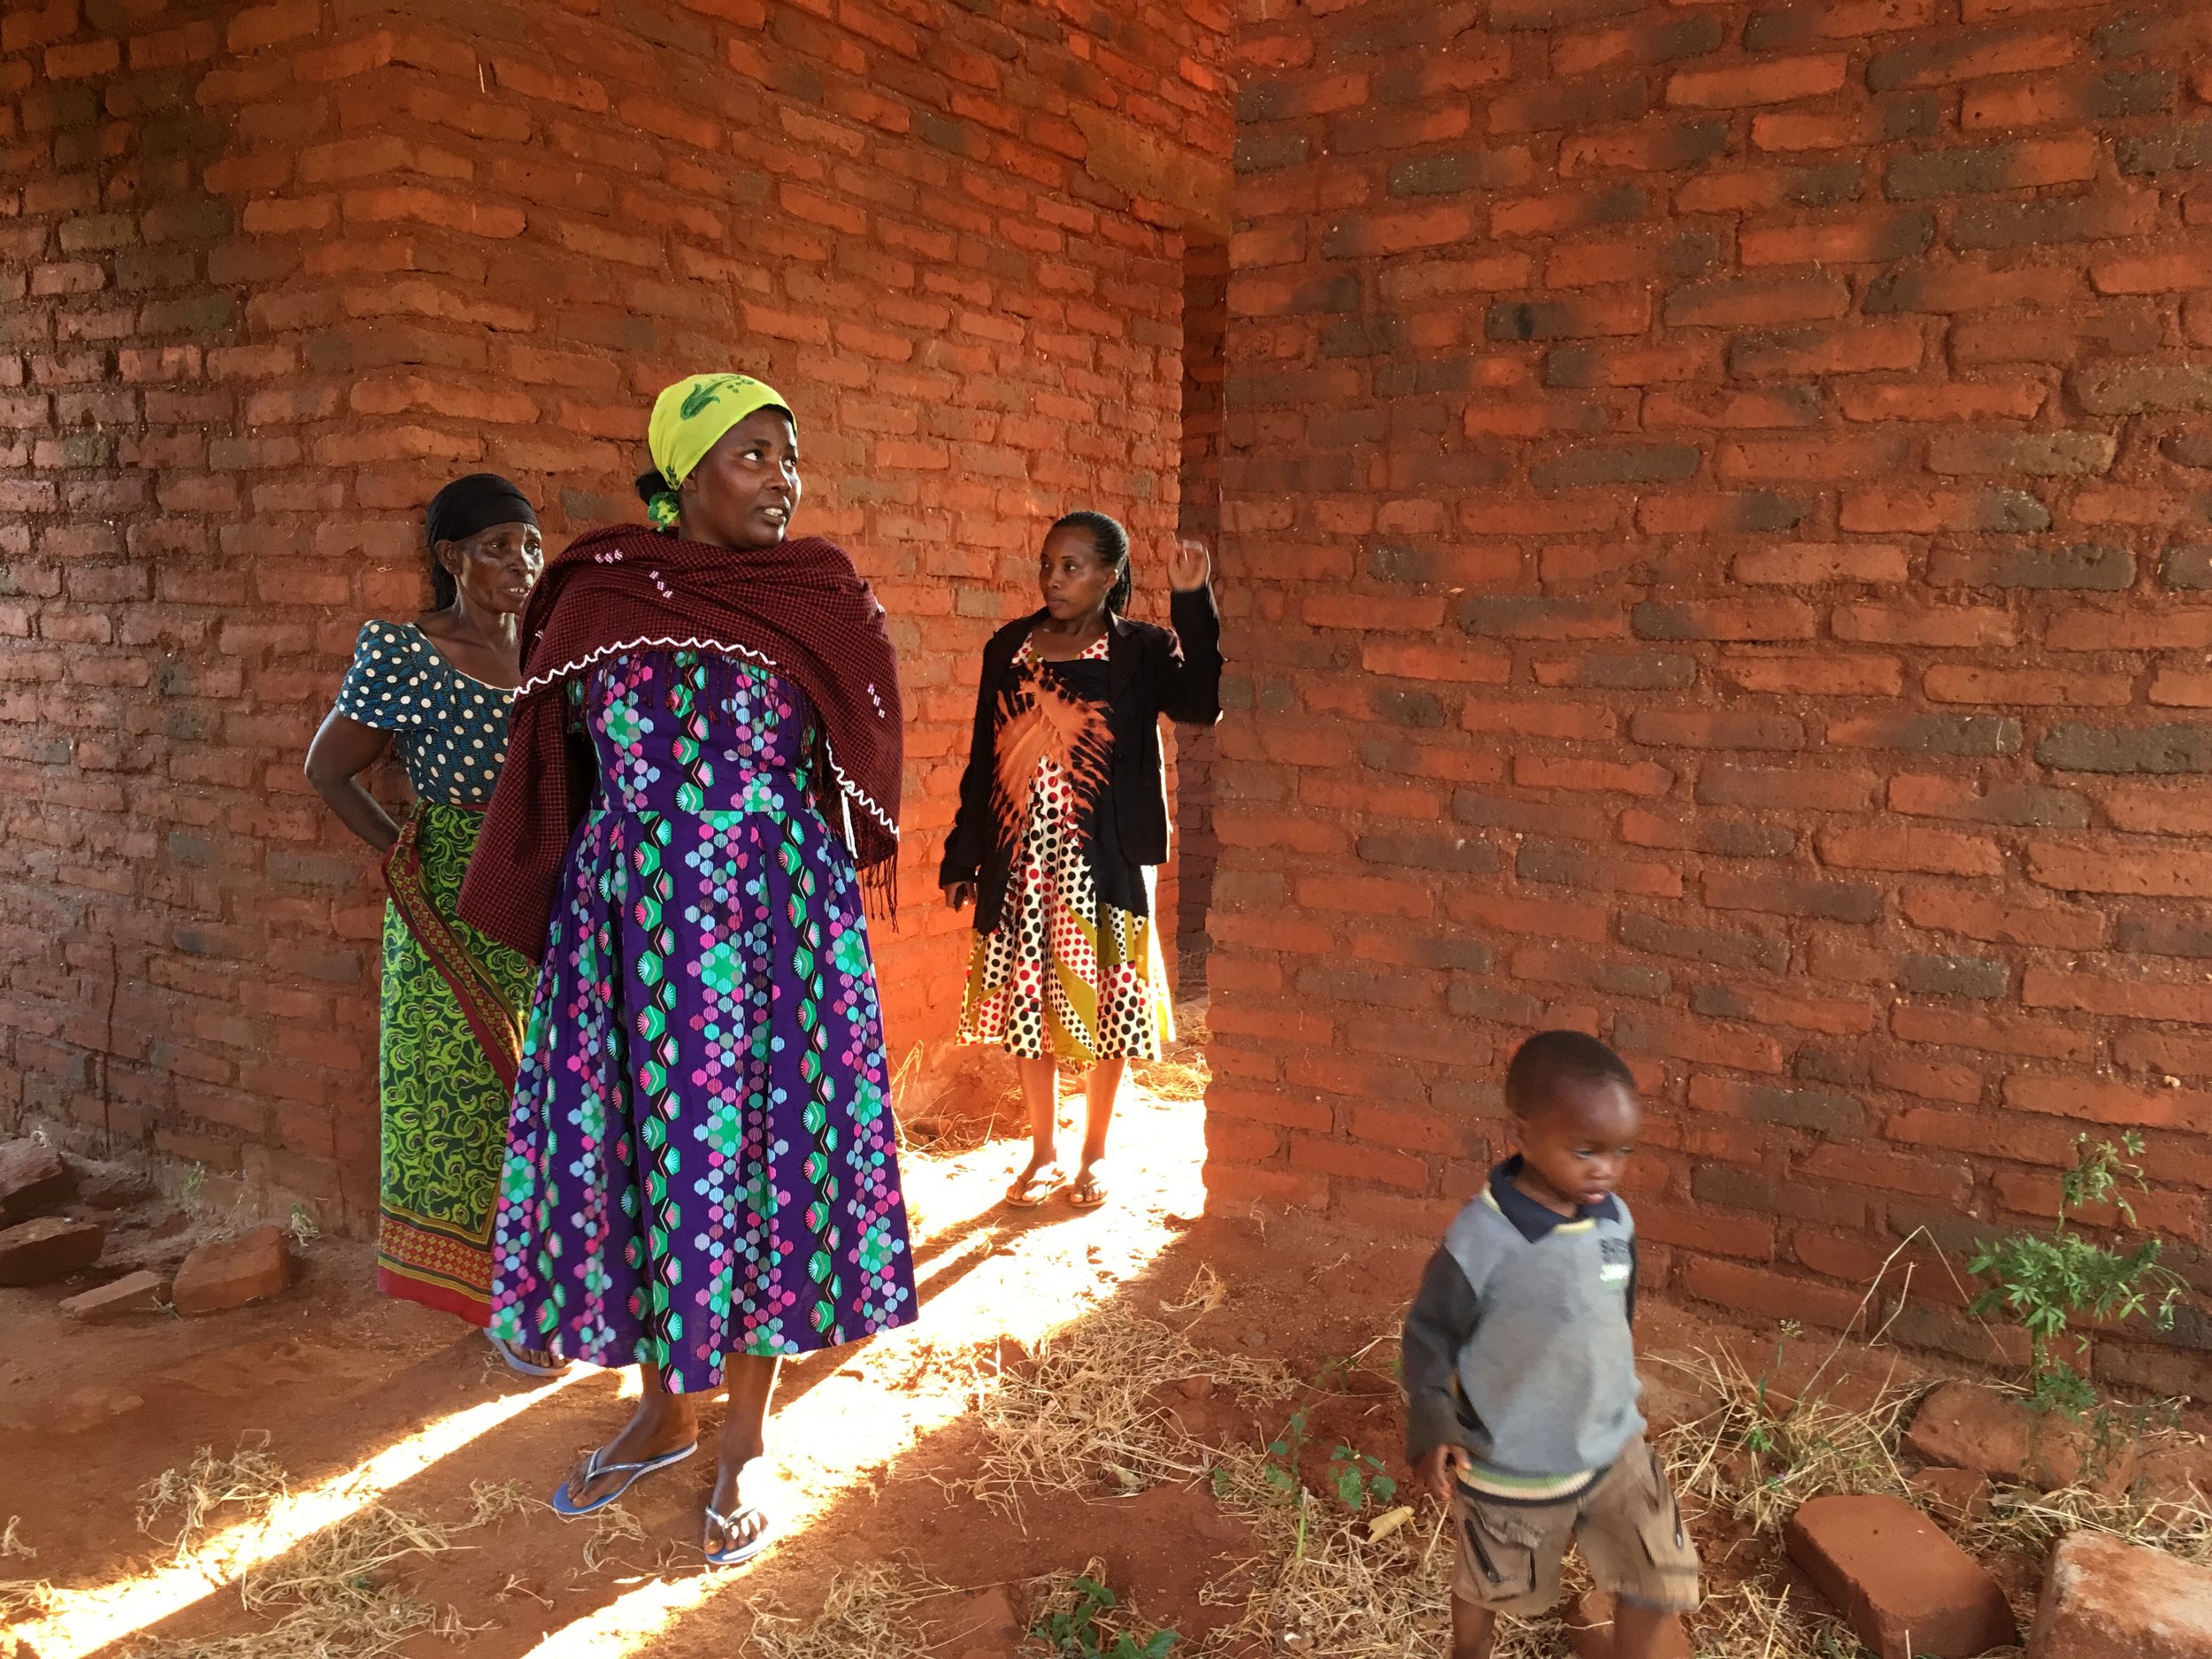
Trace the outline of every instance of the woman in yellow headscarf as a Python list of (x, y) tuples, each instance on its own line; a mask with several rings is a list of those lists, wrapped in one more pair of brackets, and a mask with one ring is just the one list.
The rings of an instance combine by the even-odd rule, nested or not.
[(729, 1399), (704, 1537), (709, 1562), (727, 1565), (756, 1555), (769, 1536), (759, 1474), (780, 1358), (856, 1340), (911, 1321), (916, 1305), (864, 903), (892, 899), (902, 749), (897, 667), (876, 601), (844, 550), (820, 538), (786, 539), (802, 494), (795, 421), (781, 396), (750, 376), (695, 375), (660, 394), (649, 431), (656, 469), (640, 482), (657, 530), (629, 525), (587, 534), (549, 565), (525, 616), (523, 678), (504, 772), (461, 897), (464, 917), (541, 964), (512, 1111), (494, 1247), (493, 1331), (595, 1365), (642, 1364), (647, 1386), (628, 1426), (579, 1464), (553, 1502), (565, 1516), (603, 1509), (634, 1480), (697, 1449), (696, 1394), (726, 1384)]

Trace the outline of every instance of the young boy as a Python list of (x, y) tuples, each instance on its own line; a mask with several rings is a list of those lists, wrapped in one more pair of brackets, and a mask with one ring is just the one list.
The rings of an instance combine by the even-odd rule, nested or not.
[(1571, 1536), (1600, 1588), (1615, 1593), (1614, 1659), (1650, 1659), (1683, 1647), (1678, 1617), (1698, 1605), (1697, 1557), (1658, 1461), (1643, 1441), (1631, 1328), (1637, 1267), (1632, 1223), (1615, 1191), (1639, 1135), (1641, 1106), (1632, 1074), (1609, 1047), (1579, 1033), (1551, 1030), (1527, 1040), (1510, 1061), (1504, 1088), (1519, 1153), (1492, 1170), (1484, 1191), (1460, 1210), (1427, 1268), (1404, 1329), (1402, 1376), (1409, 1406), (1408, 1453), (1419, 1481), (1452, 1509), (1456, 1525), (1453, 1659), (1488, 1659), (1498, 1614), (1541, 1615), (1559, 1600), (1563, 1551)]

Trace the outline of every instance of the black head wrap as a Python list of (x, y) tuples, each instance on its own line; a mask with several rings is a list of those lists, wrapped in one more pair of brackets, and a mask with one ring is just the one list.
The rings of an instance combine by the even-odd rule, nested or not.
[(461, 541), (486, 529), (509, 523), (539, 524), (532, 505), (518, 487), (499, 474), (482, 472), (458, 478), (438, 491), (425, 511), (426, 539), (431, 551), (431, 570), (435, 606), (441, 610), (454, 604), (457, 595), (457, 581), (436, 558), (435, 548), (442, 541)]
[(459, 478), (440, 489), (426, 511), (426, 537), (432, 547), (443, 541), (461, 541), (495, 526), (517, 522), (536, 526), (539, 521), (530, 503), (515, 484), (496, 473), (480, 472)]

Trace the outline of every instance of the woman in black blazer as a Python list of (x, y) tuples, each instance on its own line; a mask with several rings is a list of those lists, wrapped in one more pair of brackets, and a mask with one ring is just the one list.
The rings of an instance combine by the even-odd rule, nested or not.
[[(1064, 1186), (1077, 1208), (1094, 1208), (1105, 1199), (1102, 1164), (1114, 1102), (1128, 1059), (1157, 1059), (1173, 1025), (1152, 915), (1150, 869), (1166, 859), (1168, 832), (1158, 717), (1209, 726), (1219, 718), (1219, 627), (1204, 547), (1183, 541), (1169, 563), (1172, 632), (1123, 616), (1132, 585), (1128, 535), (1111, 517), (1084, 511), (1054, 524), (1041, 550), (1041, 610), (998, 631), (985, 648), (970, 754), (939, 879), (956, 910), (974, 902), (976, 933), (960, 1030), (964, 1041), (998, 1043), (1017, 1058), (1033, 1130), (1033, 1156), (1007, 1194), (1010, 1204), (1033, 1208)], [(1083, 1068), (1088, 1110), (1080, 1167), (1071, 1183), (1057, 1159), (1057, 1060)]]

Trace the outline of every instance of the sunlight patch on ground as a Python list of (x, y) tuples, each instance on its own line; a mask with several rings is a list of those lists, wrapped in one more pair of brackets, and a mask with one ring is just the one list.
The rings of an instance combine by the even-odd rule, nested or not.
[[(1087, 1215), (1056, 1198), (1039, 1212), (1008, 1211), (1002, 1196), (1027, 1156), (1027, 1140), (1002, 1140), (941, 1156), (910, 1149), (902, 1171), (920, 1222), (912, 1240), (926, 1303), (918, 1324), (856, 1348), (798, 1361), (789, 1373), (795, 1384), (814, 1366), (836, 1368), (777, 1409), (771, 1429), (780, 1481), (772, 1500), (778, 1532), (795, 1535), (931, 1435), (967, 1414), (994, 1388), (1001, 1343), (1029, 1344), (1092, 1310), (1154, 1262), (1202, 1206), (1203, 1109), (1198, 1099), (1161, 1099), (1139, 1087), (1126, 1094), (1116, 1116), (1109, 1205)], [(649, 1582), (545, 1638), (528, 1659), (606, 1659), (636, 1651), (683, 1616), (727, 1591), (743, 1594), (746, 1575), (706, 1573)], [(1171, 1094), (1188, 1094), (1187, 1064), (1164, 1079)], [(1064, 1126), (1064, 1150), (1074, 1141)]]
[(392, 1444), (350, 1471), (276, 1499), (263, 1517), (223, 1528), (192, 1545), (181, 1559), (134, 1578), (87, 1589), (56, 1586), (56, 1610), (19, 1628), (18, 1633), (42, 1659), (80, 1659), (137, 1632), (144, 1631), (238, 1580), (246, 1572), (284, 1554), (314, 1534), (358, 1512), (395, 1488), (588, 1373), (580, 1367), (566, 1376), (458, 1411)]

